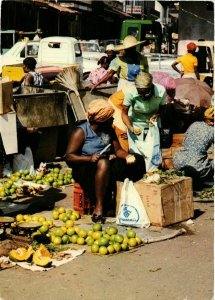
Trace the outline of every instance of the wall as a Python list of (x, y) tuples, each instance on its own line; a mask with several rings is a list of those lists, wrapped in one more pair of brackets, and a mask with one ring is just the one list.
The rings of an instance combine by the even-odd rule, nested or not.
[(180, 7), (179, 16), (179, 40), (197, 40), (200, 38), (207, 40), (214, 40), (214, 15), (213, 2), (203, 1), (182, 1), (178, 3)]

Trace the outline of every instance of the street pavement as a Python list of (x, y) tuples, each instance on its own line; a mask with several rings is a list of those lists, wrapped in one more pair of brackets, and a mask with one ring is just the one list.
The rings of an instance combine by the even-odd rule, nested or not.
[[(187, 233), (165, 241), (147, 244), (133, 252), (126, 252), (109, 256), (100, 256), (89, 253), (85, 253), (81, 256), (66, 264), (46, 272), (34, 272), (17, 267), (17, 266), (0, 272), (0, 299), (7, 300), (72, 300), (152, 300), (156, 299), (163, 300), (211, 300), (213, 296), (214, 286), (214, 212), (214, 205), (212, 200), (210, 201), (200, 201), (194, 203), (195, 214), (190, 225), (185, 222), (171, 227), (176, 228), (182, 227), (186, 229)], [(63, 206), (72, 208), (72, 189), (67, 188), (64, 190), (65, 198), (55, 203), (57, 207)]]

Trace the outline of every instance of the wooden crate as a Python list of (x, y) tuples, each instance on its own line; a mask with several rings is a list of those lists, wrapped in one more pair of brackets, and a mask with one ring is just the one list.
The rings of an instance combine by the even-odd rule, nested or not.
[(12, 81), (4, 82), (5, 81), (0, 81), (0, 115), (5, 114), (13, 110), (13, 85)]
[[(183, 221), (193, 217), (194, 213), (193, 197), (192, 184), (192, 179), (188, 177), (179, 177), (171, 181), (171, 184), (161, 184), (159, 185), (150, 183), (146, 183), (142, 180), (138, 181), (134, 185), (140, 195), (148, 215), (151, 224), (157, 226), (162, 226), (162, 227)], [(120, 203), (120, 196), (123, 183), (121, 182), (117, 182), (116, 212), (117, 215)]]

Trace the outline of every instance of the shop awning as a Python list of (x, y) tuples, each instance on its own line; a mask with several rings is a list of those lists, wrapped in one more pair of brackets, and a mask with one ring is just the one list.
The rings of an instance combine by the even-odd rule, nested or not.
[(33, 0), (33, 2), (40, 4), (44, 7), (45, 6), (47, 7), (51, 7), (58, 10), (59, 11), (63, 13), (75, 14), (79, 14), (81, 13), (77, 11), (66, 7), (64, 7), (59, 4), (51, 2), (49, 2), (46, 0)]
[(109, 12), (114, 13), (122, 17), (135, 18), (133, 16), (125, 12), (124, 12), (112, 7), (111, 9), (107, 8), (104, 9)]

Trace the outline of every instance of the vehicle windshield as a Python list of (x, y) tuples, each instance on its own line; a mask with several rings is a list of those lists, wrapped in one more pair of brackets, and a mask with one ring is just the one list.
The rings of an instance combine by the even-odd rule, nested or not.
[(80, 42), (80, 45), (82, 52), (100, 52), (100, 50), (98, 44), (94, 43), (92, 43)]

